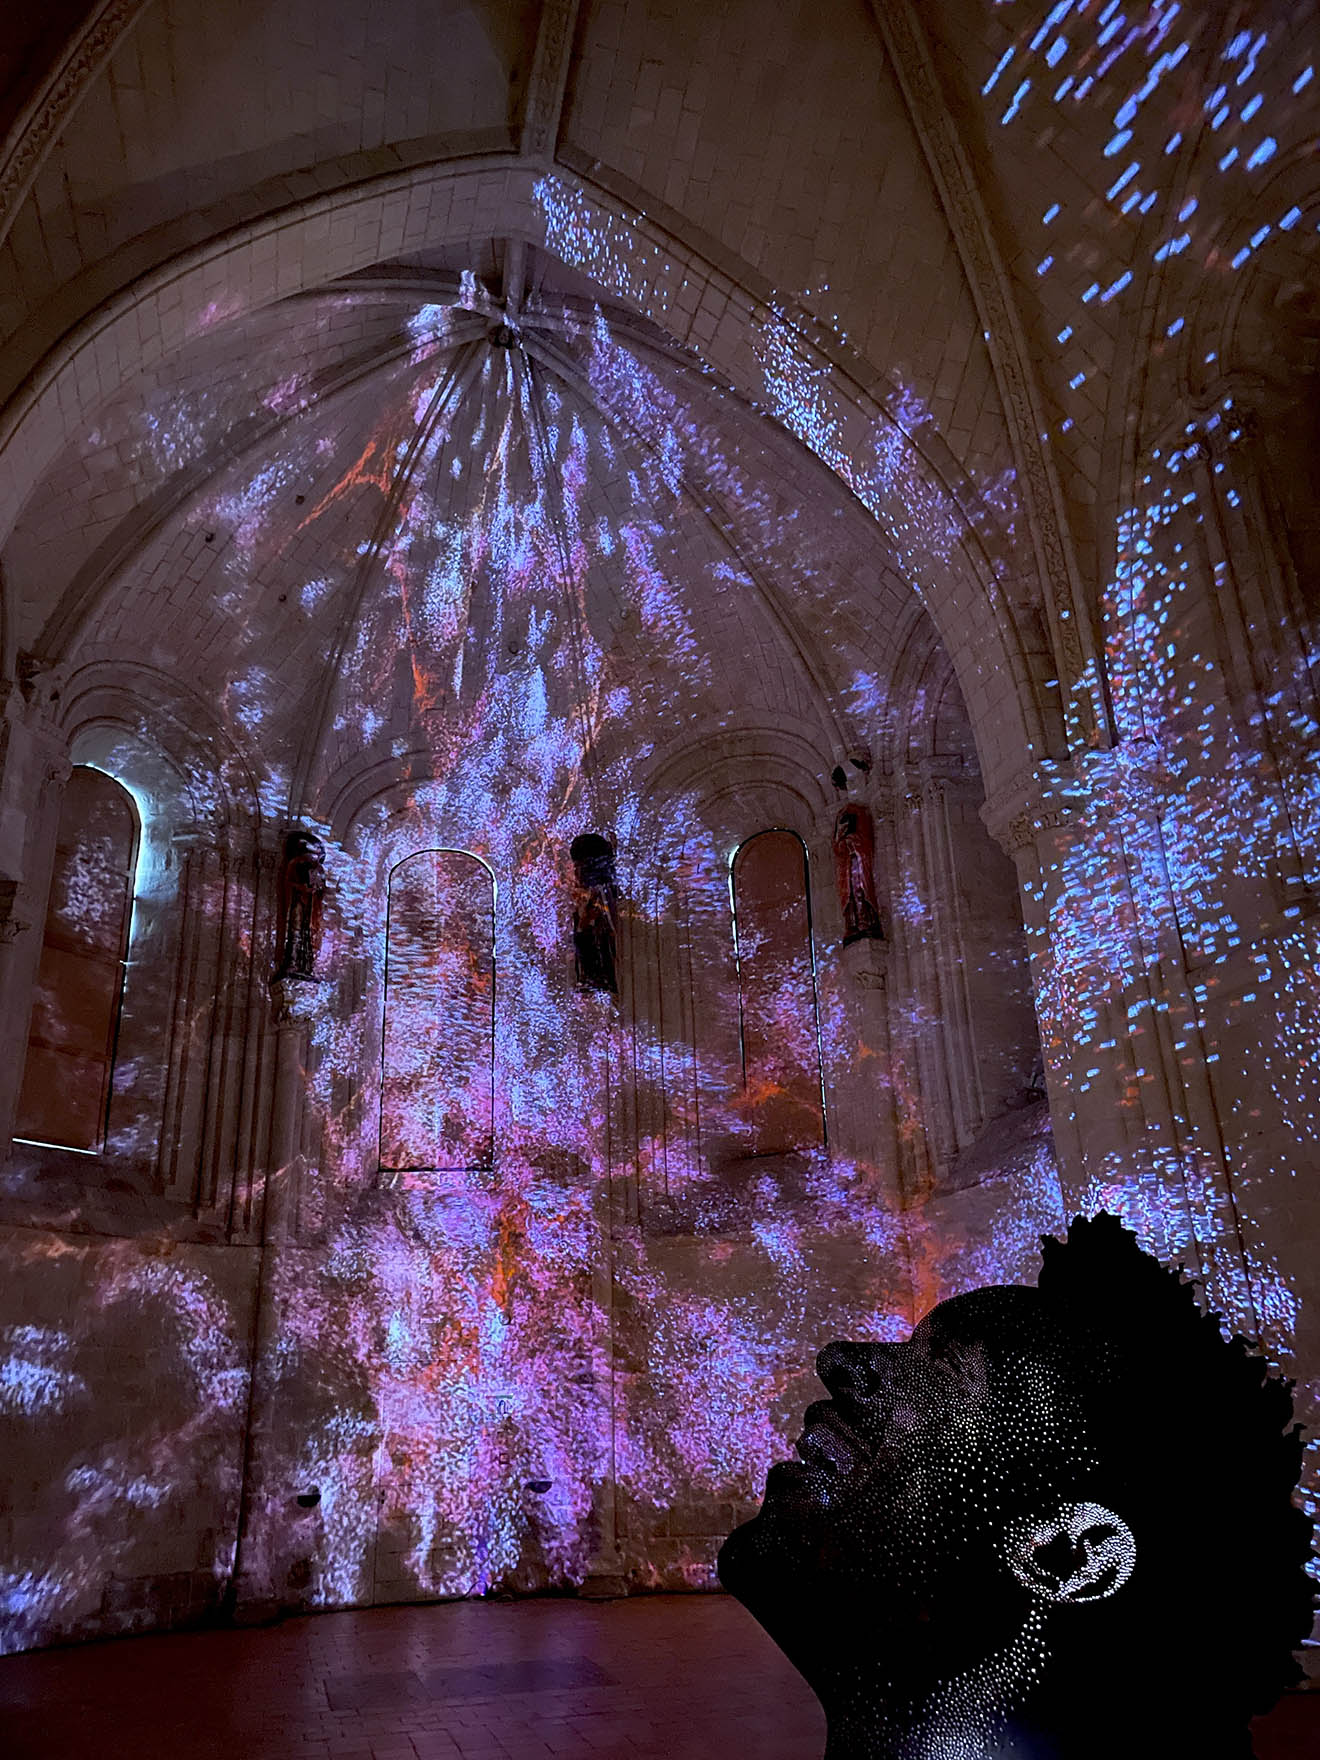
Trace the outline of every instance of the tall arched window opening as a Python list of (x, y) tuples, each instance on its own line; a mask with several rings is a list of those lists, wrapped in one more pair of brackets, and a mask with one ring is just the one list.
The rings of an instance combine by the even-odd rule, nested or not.
[(753, 835), (736, 850), (731, 867), (734, 943), (738, 977), (743, 1082), (754, 1155), (765, 1155), (820, 1148), (826, 1143), (823, 1077), (806, 847), (797, 834), (777, 828)]
[(380, 1164), (387, 1171), (455, 1171), (491, 1168), (493, 1159), (494, 1041), (494, 877), (484, 863), (468, 852), (432, 849), (408, 857), (391, 871), (388, 887), (380, 1143)]
[(103, 772), (81, 764), (72, 770), (63, 795), (15, 1134), (18, 1140), (95, 1153), (104, 1147), (128, 952), (140, 827), (134, 800), (121, 784)]

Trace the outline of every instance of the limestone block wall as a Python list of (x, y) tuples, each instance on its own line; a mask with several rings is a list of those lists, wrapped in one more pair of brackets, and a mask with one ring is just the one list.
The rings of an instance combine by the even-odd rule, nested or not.
[[(197, 1616), (227, 1592), (253, 1611), (585, 1580), (700, 1585), (720, 1534), (791, 1431), (822, 1332), (897, 1328), (954, 1288), (1030, 1272), (1036, 1232), (1073, 1208), (1115, 1208), (1298, 1379), (1302, 1415), (1317, 1412), (1315, 1105), (1314, 279), (1313, 8), (1154, 9), (1147, 30), (988, 5), (727, 7), (690, 35), (661, 3), (464, 9), (456, 54), (422, 83), (394, 32), (366, 41), (361, 8), (275, 5), (252, 23), (264, 88), (207, 50), (223, 8), (156, 4), (82, 70), (29, 171), (0, 181), (0, 515), (7, 533), (0, 645), (0, 1137), (19, 1080), (62, 781), (71, 762), (103, 763), (138, 794), (148, 823), (107, 1155), (19, 1145), (0, 1177), (17, 1278), (5, 1395), (22, 1422), (54, 1426), (56, 1473), (32, 1443), (14, 1485), (8, 1608), (19, 1643)], [(389, 866), (437, 844), (488, 862), (497, 882), (497, 1166), (383, 1177), (378, 1155)], [(747, 837), (777, 827), (802, 841), (816, 963), (785, 1040), (817, 1039), (826, 1153), (754, 1154), (728, 859)], [(270, 991), (279, 853), (290, 805), (327, 837), (332, 895), (316, 982)], [(581, 994), (572, 979), (570, 839), (605, 826), (620, 846), (619, 1003)], [(840, 799), (871, 813), (885, 937), (844, 946), (830, 842)], [(553, 410), (546, 457), (522, 434), (483, 464), (482, 501), (463, 472), (515, 380), (498, 329), (525, 298), (540, 329), (517, 370)], [(245, 1384), (236, 1502), (225, 1462), (195, 1389)], [(138, 1334), (156, 1330), (163, 1417), (146, 1408)], [(60, 1367), (101, 1329), (111, 1338), (97, 1372)]]
[[(273, 984), (279, 839), (245, 824), (199, 832), (193, 803), (168, 787), (167, 746), (100, 721), (67, 748), (123, 770), (145, 812), (144, 906), (126, 974), (120, 1119), (99, 1156), (15, 1143), (4, 1174), (6, 1404), (19, 1429), (3, 1535), (8, 1647), (220, 1616), (602, 1583), (635, 1589), (711, 1587), (717, 1546), (787, 1448), (812, 1397), (814, 1352), (832, 1336), (901, 1336), (933, 1295), (996, 1275), (1030, 1274), (1036, 1232), (1059, 1221), (1057, 1177), (1044, 1139), (1036, 1159), (997, 1145), (950, 1191), (950, 1144), (984, 1140), (1008, 1065), (1031, 1069), (1032, 1035), (974, 997), (980, 963), (1025, 967), (1013, 910), (991, 911), (982, 873), (1003, 861), (973, 818), (981, 850), (959, 854), (937, 789), (939, 870), (910, 809), (895, 815), (877, 856), (884, 938), (845, 946), (831, 842), (839, 791), (736, 739), (699, 749), (696, 788), (650, 799), (656, 835), (644, 860), (621, 867), (619, 998), (582, 992), (573, 981), (566, 834), (551, 821), (483, 844), (497, 877), (496, 1158), (490, 1169), (382, 1171), (379, 1134), (389, 876), (409, 851), (456, 841), (455, 794), (391, 780), (330, 843), (328, 904), (315, 976)], [(826, 1145), (750, 1156), (739, 1052), (741, 989), (754, 948), (734, 943), (727, 850), (761, 829), (787, 825), (801, 842), (815, 975), (781, 1004), (819, 1066)], [(905, 1093), (897, 1046), (915, 1044), (945, 1085)], [(931, 972), (962, 981), (956, 1021)], [(960, 1119), (946, 1109), (953, 1075), (971, 1097)], [(922, 876), (907, 904), (897, 894), (911, 858)], [(935, 874), (943, 904), (917, 908)], [(855, 772), (877, 805), (885, 787)]]
[(193, 1622), (217, 1614), (226, 1591), (239, 1515), (247, 1410), (255, 1267), (253, 1251), (180, 1242), (158, 1235), (117, 1238), (8, 1225), (0, 1231), (0, 1257), (5, 1293), (3, 1399), (6, 1442), (0, 1605), (7, 1650), (67, 1638)]

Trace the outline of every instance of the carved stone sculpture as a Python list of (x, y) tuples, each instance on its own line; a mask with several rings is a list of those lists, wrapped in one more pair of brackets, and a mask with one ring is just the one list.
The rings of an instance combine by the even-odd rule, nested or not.
[(314, 833), (295, 831), (287, 835), (279, 879), (278, 956), (274, 973), (274, 981), (314, 977), (326, 880), (323, 843)]
[(828, 1722), (827, 1760), (1111, 1760), (1120, 1753), (1179, 1754), (1210, 1760), (1251, 1754), (1246, 1724), (1297, 1677), (1291, 1650), (1310, 1630), (1313, 1596), (1305, 1571), (1312, 1525), (1289, 1501), (1302, 1461), (1289, 1390), (1241, 1340), (1227, 1341), (1178, 1274), (1165, 1271), (1112, 1216), (1075, 1220), (1064, 1243), (1047, 1239), (1039, 1287), (982, 1288), (940, 1303), (903, 1344), (831, 1343), (818, 1356), (818, 1372), (831, 1397), (808, 1407), (795, 1461), (771, 1467), (761, 1513), (730, 1535), (719, 1556), (719, 1577), (775, 1638), (821, 1698)]
[(23, 912), (19, 904), (20, 882), (11, 878), (0, 878), (0, 945), (12, 942), (30, 926), (30, 920)]
[(607, 839), (588, 832), (574, 838), (570, 846), (577, 889), (573, 921), (576, 979), (582, 987), (617, 994), (617, 888), (614, 849)]
[(844, 945), (863, 939), (883, 939), (881, 916), (874, 881), (874, 834), (869, 812), (859, 803), (848, 803), (840, 809), (835, 822), (833, 847), (838, 894), (844, 921)]

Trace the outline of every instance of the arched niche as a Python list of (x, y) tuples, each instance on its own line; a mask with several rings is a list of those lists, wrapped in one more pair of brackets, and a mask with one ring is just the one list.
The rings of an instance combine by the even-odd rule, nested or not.
[[(261, 1096), (270, 1007), (261, 969), (269, 943), (273, 865), (262, 860), (258, 806), (235, 754), (200, 702), (152, 668), (97, 663), (77, 670), (61, 694), (61, 720), (75, 777), (83, 766), (104, 773), (131, 798), (137, 818), (135, 874), (123, 989), (99, 1153), (72, 1154), (67, 1138), (16, 1141), (5, 1188), (26, 1217), (64, 1214), (71, 1205), (106, 1233), (135, 1232), (149, 1220), (179, 1220), (181, 1207), (192, 1210), (199, 1226), (242, 1234), (254, 1226), (270, 1123)], [(29, 978), (15, 985), (12, 1005), (26, 1019)]]
[(380, 1166), (384, 1173), (452, 1172), (490, 1169), (494, 1160), (495, 884), (492, 872), (479, 858), (463, 850), (423, 849), (395, 864), (388, 876), (380, 1116)]
[(755, 834), (739, 845), (730, 863), (732, 919), (739, 998), (739, 1026), (744, 1104), (752, 1156), (822, 1149), (826, 1146), (824, 1089), (807, 848), (797, 833), (775, 827)]
[(104, 1148), (128, 954), (140, 839), (140, 816), (130, 792), (110, 774), (86, 764), (76, 764), (63, 793), (15, 1132), (18, 1141), (95, 1154)]

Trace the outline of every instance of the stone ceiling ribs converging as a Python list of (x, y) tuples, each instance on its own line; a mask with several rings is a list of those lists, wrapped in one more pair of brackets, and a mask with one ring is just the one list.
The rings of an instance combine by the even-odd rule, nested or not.
[(292, 814), (311, 809), (333, 771), (368, 748), (430, 750), (474, 738), (493, 679), (533, 642), (546, 643), (550, 712), (571, 721), (589, 769), (620, 713), (691, 723), (772, 712), (809, 726), (825, 752), (866, 745), (887, 720), (883, 681), (923, 614), (883, 551), (871, 519), (817, 460), (646, 320), (603, 303), (590, 282), (523, 240), (495, 240), (466, 267), (393, 261), (203, 334), (166, 380), (134, 386), (106, 405), (94, 429), (69, 446), (25, 511), (4, 556), (24, 648), (66, 666), (131, 658), (185, 679), (220, 702), (237, 745), (256, 749), (271, 793)]

